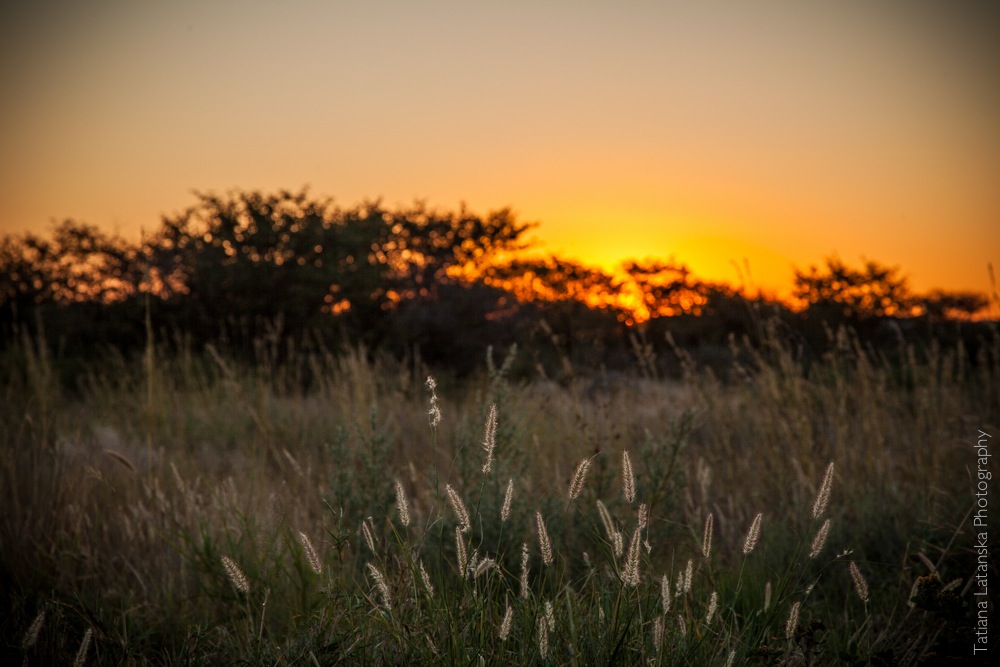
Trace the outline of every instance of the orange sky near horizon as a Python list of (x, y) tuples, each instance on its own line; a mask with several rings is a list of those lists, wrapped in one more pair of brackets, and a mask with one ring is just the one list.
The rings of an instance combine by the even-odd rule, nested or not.
[(131, 236), (195, 202), (191, 190), (309, 188), (346, 206), (379, 196), (390, 207), (424, 199), (432, 206), (455, 209), (462, 200), (478, 213), (508, 206), (540, 227), (533, 232), (548, 250), (609, 269), (626, 258), (675, 257), (704, 279), (740, 283), (739, 268), (748, 262), (755, 286), (787, 295), (793, 272), (835, 254), (852, 266), (867, 258), (902, 268), (914, 289), (990, 290), (987, 263), (1000, 260), (1000, 8), (989, 2), (777, 2), (425, 2), (212, 2), (134, 3), (114, 0), (80, 3), (56, 0), (0, 10), (0, 233), (45, 232), (54, 220), (74, 218)]

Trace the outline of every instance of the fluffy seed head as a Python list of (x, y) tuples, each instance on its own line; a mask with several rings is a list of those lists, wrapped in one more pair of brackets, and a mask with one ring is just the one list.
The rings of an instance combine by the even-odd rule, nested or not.
[(399, 480), (395, 480), (396, 499), (397, 507), (402, 525), (405, 527), (409, 526), (411, 519), (408, 502), (406, 496), (403, 486)]
[(621, 557), (624, 552), (623, 537), (621, 532), (616, 532), (614, 535), (614, 551), (616, 558)]
[(435, 428), (441, 423), (441, 414), (438, 397), (436, 394), (436, 382), (432, 376), (428, 376), (425, 384), (431, 395), (429, 403), (428, 417), (431, 427)]
[(592, 459), (587, 458), (582, 460), (578, 465), (575, 472), (570, 485), (568, 495), (571, 500), (576, 499), (582, 491), (586, 475)]
[(391, 597), (386, 580), (382, 572), (376, 567), (368, 562), (366, 565), (370, 575), (374, 581), (382, 597), (383, 605), (387, 611), (392, 611)]
[(704, 623), (707, 625), (711, 622), (717, 610), (718, 600), (718, 596), (716, 591), (712, 591), (710, 597)]
[(434, 588), (431, 582), (430, 577), (425, 568), (421, 559), (418, 563), (419, 570), (422, 582), (430, 598), (434, 599)]
[(614, 523), (608, 510), (602, 501), (598, 500), (597, 505), (598, 510), (601, 521), (604, 527), (609, 540), (613, 542), (617, 531)]
[(484, 429), (484, 434), (482, 446), (485, 452), (485, 458), (482, 470), (483, 474), (489, 474), (491, 470), (495, 446), (495, 442), (497, 426), (497, 409), (494, 403), (490, 407)]
[(480, 577), (480, 576), (496, 566), (495, 560), (491, 558), (484, 558), (479, 560), (473, 574), (473, 579)]
[(370, 551), (375, 552), (375, 543), (373, 535), (368, 525), (367, 521), (362, 522), (362, 534), (367, 545)]
[(461, 527), (457, 526), (455, 529), (456, 551), (458, 562), (458, 570), (461, 576), (464, 578), (467, 572), (468, 560), (466, 547)]
[(710, 557), (712, 542), (714, 520), (714, 516), (710, 513), (706, 519), (703, 532), (702, 551), (703, 556), (707, 559)]
[(540, 550), (543, 562), (547, 566), (551, 566), (554, 562), (554, 558), (548, 533), (542, 516), (540, 511), (536, 511), (536, 525)]
[(762, 519), (762, 513), (757, 513), (746, 536), (743, 548), (743, 554), (746, 555), (753, 551), (759, 539), (760, 535)]
[(687, 632), (687, 625), (683, 615), (679, 613), (677, 617), (678, 621), (679, 631), (682, 636), (686, 636)]
[(221, 556), (221, 561), (232, 584), (238, 591), (247, 594), (250, 592), (250, 588), (248, 579), (236, 563), (228, 556)]
[(510, 515), (514, 488), (512, 477), (508, 482), (508, 483), (500, 513), (501, 522), (506, 522)]
[(684, 575), (684, 593), (686, 594), (690, 593), (692, 589), (693, 571), (693, 559), (688, 559), (685, 570)]
[(500, 629), (498, 634), (500, 641), (506, 641), (509, 637), (510, 634), (513, 616), (513, 610), (509, 603), (506, 606), (505, 613), (501, 623)]
[(809, 557), (814, 559), (822, 550), (829, 533), (831, 523), (830, 519), (826, 519), (817, 532), (812, 542)]
[(800, 601), (797, 601), (792, 604), (789, 616), (786, 623), (785, 633), (786, 639), (791, 639), (794, 637), (795, 631), (798, 625), (798, 621), (800, 606)]
[(554, 632), (555, 628), (555, 620), (553, 607), (550, 601), (546, 600), (544, 604), (545, 614), (546, 619), (549, 626), (550, 631)]
[(478, 549), (474, 549), (469, 557), (466, 571), (462, 576), (472, 577), (476, 571), (478, 566), (479, 558)]
[(82, 667), (85, 663), (92, 637), (92, 628), (88, 627), (84, 634), (79, 648), (73, 663), (75, 667)]
[(654, 620), (653, 631), (653, 641), (656, 651), (659, 652), (663, 641), (663, 634), (664, 630), (663, 617), (659, 616)]
[(309, 565), (313, 572), (318, 575), (322, 573), (322, 564), (316, 551), (308, 537), (304, 532), (300, 532), (299, 534), (304, 554)]
[(634, 502), (636, 493), (635, 488), (635, 481), (631, 462), (627, 449), (622, 454), (622, 472), (623, 492), (626, 500), (630, 503)]
[(520, 596), (527, 601), (530, 595), (528, 578), (529, 572), (529, 551), (527, 543), (522, 543), (521, 569), (520, 580)]
[(539, 652), (542, 659), (546, 659), (549, 651), (549, 629), (548, 624), (544, 616), (539, 616), (537, 624), (539, 647)]
[(869, 590), (867, 582), (854, 561), (851, 561), (849, 567), (850, 574), (856, 591), (862, 602), (867, 602), (869, 597)]
[(626, 566), (623, 575), (623, 579), (626, 584), (632, 587), (636, 587), (640, 584), (639, 567), (640, 545), (640, 530), (637, 528), (634, 532), (630, 542), (626, 558)]
[(647, 527), (648, 523), (648, 507), (645, 503), (641, 503), (638, 509), (637, 516), (637, 530), (642, 531)]
[(821, 517), (826, 511), (830, 498), (834, 473), (834, 463), (830, 462), (826, 469), (824, 477), (816, 497), (812, 511), (812, 515), (815, 519)]
[(30, 648), (37, 642), (41, 628), (44, 622), (46, 614), (44, 609), (40, 611), (23, 637), (21, 646), (22, 651), (26, 651)]
[(664, 616), (670, 611), (672, 601), (669, 576), (664, 575), (661, 579), (661, 599)]
[(459, 495), (451, 485), (446, 485), (446, 492), (448, 496), (449, 502), (452, 508), (459, 520), (463, 532), (468, 532), (471, 528), (471, 523), (470, 516), (463, 501)]

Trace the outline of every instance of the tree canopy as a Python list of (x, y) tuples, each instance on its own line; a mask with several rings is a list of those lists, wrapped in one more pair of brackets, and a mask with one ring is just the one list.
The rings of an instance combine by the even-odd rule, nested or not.
[[(81, 222), (67, 220), (55, 226), (48, 237), (32, 234), (0, 238), (0, 344), (9, 340), (16, 327), (30, 326), (39, 317), (55, 323), (64, 340), (126, 347), (142, 344), (147, 315), (157, 331), (179, 332), (196, 343), (223, 342), (250, 351), (259, 339), (345, 341), (400, 350), (419, 348), (423, 357), (457, 365), (477, 363), (483, 347), (537, 338), (579, 348), (630, 350), (628, 328), (637, 324), (662, 337), (685, 326), (691, 340), (723, 343), (728, 335), (753, 332), (762, 305), (778, 315), (789, 312), (784, 305), (696, 278), (687, 265), (671, 260), (629, 261), (615, 274), (537, 251), (526, 238), (534, 224), (520, 221), (508, 207), (481, 216), (466, 209), (440, 211), (420, 202), (405, 208), (388, 208), (376, 199), (343, 209), (329, 199), (302, 191), (236, 191), (226, 194), (196, 193), (196, 203), (180, 213), (162, 218), (159, 226), (136, 243)], [(811, 320), (853, 321), (920, 316), (935, 322), (974, 316), (990, 304), (982, 294), (941, 292), (915, 296), (898, 270), (870, 261), (855, 269), (834, 258), (795, 274), (794, 292)]]

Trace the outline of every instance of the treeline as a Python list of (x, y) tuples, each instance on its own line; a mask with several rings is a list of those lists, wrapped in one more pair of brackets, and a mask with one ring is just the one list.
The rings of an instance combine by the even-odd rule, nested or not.
[(145, 346), (151, 334), (162, 344), (222, 346), (236, 356), (260, 354), (263, 345), (279, 356), (282, 350), (364, 345), (466, 372), (481, 365), (485, 349), (519, 343), (542, 372), (560, 358), (591, 366), (624, 367), (637, 363), (655, 373), (656, 352), (671, 345), (701, 351), (706, 358), (735, 340), (762, 340), (766, 327), (779, 326), (806, 351), (818, 352), (835, 342), (831, 333), (845, 326), (869, 341), (894, 340), (904, 331), (918, 338), (933, 337), (986, 310), (990, 302), (982, 295), (969, 293), (912, 294), (898, 270), (869, 263), (858, 270), (831, 258), (824, 266), (796, 272), (794, 294), (806, 307), (792, 311), (786, 304), (697, 278), (682, 264), (652, 260), (626, 263), (620, 276), (532, 250), (525, 237), (533, 225), (521, 222), (508, 208), (481, 216), (464, 209), (441, 212), (421, 204), (393, 210), (373, 200), (346, 209), (303, 192), (199, 194), (195, 205), (180, 214), (163, 217), (159, 227), (135, 242), (76, 221), (61, 222), (46, 236), (28, 234), (0, 239), (0, 346), (7, 348), (23, 335), (41, 336), (65, 357), (85, 357), (105, 348), (129, 353)]

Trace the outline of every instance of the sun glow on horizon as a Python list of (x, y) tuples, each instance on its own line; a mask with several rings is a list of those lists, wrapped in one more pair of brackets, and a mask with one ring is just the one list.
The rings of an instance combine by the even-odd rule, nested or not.
[[(77, 219), (132, 237), (194, 202), (190, 192), (294, 188), (307, 184), (345, 205), (379, 197), (389, 205), (420, 199), (452, 209), (463, 200), (478, 214), (508, 206), (541, 226), (532, 232), (545, 251), (614, 272), (628, 259), (674, 259), (699, 278), (782, 295), (790, 293), (794, 272), (837, 255), (852, 264), (866, 258), (903, 269), (914, 289), (991, 290), (986, 266), (1000, 246), (1000, 124), (1000, 11), (995, 4), (969, 5), (958, 11), (931, 3), (800, 3), (793, 7), (712, 0), (693, 4), (508, 3), (488, 6), (449, 2), (401, 6), (367, 2), (254, 4), (236, 3), (137, 5), (98, 1), (85, 8), (60, 0), (55, 7), (6, 5), (0, 9), (0, 76), (9, 100), (0, 112), (0, 233), (41, 232), (50, 220)], [(248, 40), (269, 48), (247, 49)]]

